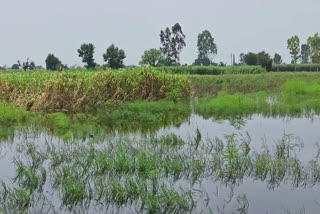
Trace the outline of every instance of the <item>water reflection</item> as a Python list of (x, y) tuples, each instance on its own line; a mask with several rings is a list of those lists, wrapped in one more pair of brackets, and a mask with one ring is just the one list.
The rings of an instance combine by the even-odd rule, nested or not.
[(318, 209), (316, 202), (320, 195), (315, 193), (311, 194), (312, 189), (317, 188), (320, 180), (320, 165), (317, 156), (309, 157), (307, 161), (301, 161), (299, 156), (303, 149), (303, 144), (300, 139), (290, 135), (283, 135), (281, 139), (271, 146), (264, 144), (260, 150), (254, 150), (251, 135), (228, 135), (223, 138), (205, 138), (197, 128), (196, 134), (187, 140), (172, 134), (168, 134), (156, 137), (152, 136), (146, 137), (121, 136), (107, 137), (102, 143), (96, 142), (92, 139), (85, 142), (75, 140), (63, 143), (56, 138), (46, 134), (36, 135), (26, 133), (15, 138), (14, 142), (1, 161), (13, 161), (6, 168), (15, 169), (10, 173), (1, 175), (3, 182), (1, 189), (0, 202), (0, 211), (4, 213), (79, 213), (197, 213), (205, 212), (222, 213), (254, 213), (276, 209), (277, 212), (282, 212), (282, 202), (266, 202), (257, 208), (255, 194), (268, 195), (279, 199), (282, 195), (278, 190), (288, 189), (283, 193), (288, 194), (289, 208), (296, 207), (296, 201), (301, 199), (300, 194), (306, 196), (310, 201), (306, 203), (308, 211), (313, 212)]
[(128, 133), (119, 131), (113, 132), (92, 129), (84, 134), (75, 128), (67, 130), (71, 137), (65, 138), (65, 133), (57, 132), (54, 127), (32, 125), (1, 126), (0, 179), (2, 181), (0, 199), (0, 213), (172, 213), (288, 213), (315, 213), (319, 208), (320, 197), (319, 190), (320, 174), (319, 151), (318, 147), (320, 120), (317, 116), (297, 118), (267, 117), (257, 114), (249, 117), (224, 120), (206, 119), (198, 115), (191, 115), (188, 121), (182, 124), (147, 134)]

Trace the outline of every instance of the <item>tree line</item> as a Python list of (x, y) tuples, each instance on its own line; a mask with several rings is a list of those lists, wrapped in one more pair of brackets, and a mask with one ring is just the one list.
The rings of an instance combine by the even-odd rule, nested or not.
[[(183, 32), (182, 28), (179, 23), (160, 31), (160, 48), (152, 48), (144, 52), (138, 65), (155, 67), (164, 66), (180, 66), (180, 55), (184, 47), (186, 47), (186, 36)], [(78, 55), (82, 60), (86, 69), (104, 68), (108, 67), (113, 69), (117, 69), (125, 67), (124, 62), (126, 55), (124, 50), (112, 44), (107, 48), (105, 53), (102, 56), (104, 64), (101, 66), (96, 63), (94, 58), (95, 46), (91, 43), (86, 44), (82, 44), (77, 51)], [(287, 40), (287, 47), (290, 53), (292, 59), (291, 63), (296, 65), (299, 61), (304, 64), (313, 63), (320, 64), (320, 38), (318, 32), (313, 36), (308, 38), (307, 43), (300, 45), (300, 38), (296, 35)], [(218, 54), (218, 49), (214, 39), (209, 30), (205, 30), (198, 34), (197, 43), (197, 56), (192, 65), (201, 66), (218, 65), (212, 60)], [(240, 59), (238, 63), (235, 62), (235, 55), (232, 56), (232, 65), (236, 66), (247, 65), (259, 65), (270, 71), (273, 63), (276, 64), (282, 64), (283, 61), (281, 55), (276, 52), (272, 59), (270, 55), (264, 51), (257, 53), (249, 52), (245, 54), (241, 53), (239, 57)], [(51, 53), (49, 53), (45, 61), (47, 70), (61, 70), (68, 69), (68, 66), (62, 63), (58, 57)], [(34, 62), (27, 59), (27, 61), (22, 63), (19, 61), (10, 68), (15, 69), (31, 70), (41, 68), (41, 66), (36, 66)], [(226, 66), (222, 61), (219, 65)], [(4, 67), (0, 67), (0, 69), (7, 69)]]

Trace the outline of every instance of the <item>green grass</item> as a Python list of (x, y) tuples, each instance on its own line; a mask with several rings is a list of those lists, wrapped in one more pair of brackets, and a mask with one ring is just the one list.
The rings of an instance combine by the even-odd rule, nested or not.
[(206, 117), (212, 117), (222, 119), (247, 116), (256, 113), (260, 113), (266, 115), (266, 116), (271, 115), (298, 116), (304, 114), (308, 115), (313, 113), (320, 114), (320, 83), (312, 82), (309, 83), (301, 81), (286, 82), (277, 93), (271, 94), (275, 101), (274, 103), (267, 103), (268, 94), (265, 92), (247, 93), (249, 94), (239, 93), (233, 94), (221, 93), (213, 99), (205, 100), (200, 101), (196, 108), (196, 112)]
[(198, 75), (194, 75), (190, 76), (191, 80), (193, 94), (195, 97), (212, 96), (217, 95), (219, 92), (224, 91), (230, 94), (239, 93), (251, 93), (255, 92), (264, 91), (268, 93), (272, 93), (279, 92), (284, 84), (287, 82), (298, 81), (302, 81), (308, 83), (320, 83), (320, 75), (317, 73), (310, 73), (306, 72), (296, 73), (279, 73), (270, 72), (256, 75), (221, 75), (217, 76), (203, 75), (205, 76)]
[(24, 122), (30, 115), (31, 114), (27, 111), (16, 107), (12, 104), (0, 103), (0, 123), (4, 124), (11, 124), (17, 122)]

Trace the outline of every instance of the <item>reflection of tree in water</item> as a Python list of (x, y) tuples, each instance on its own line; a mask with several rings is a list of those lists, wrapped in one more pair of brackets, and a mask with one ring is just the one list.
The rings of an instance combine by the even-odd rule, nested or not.
[[(317, 159), (305, 165), (296, 157), (296, 151), (301, 146), (290, 136), (285, 136), (272, 148), (265, 147), (259, 152), (252, 151), (250, 144), (250, 137), (227, 136), (223, 139), (213, 139), (204, 141), (199, 131), (192, 140), (185, 141), (174, 135), (168, 135), (156, 138), (151, 137), (138, 139), (120, 137), (105, 139), (104, 143), (71, 141), (67, 143), (48, 141), (43, 142), (36, 138), (35, 143), (30, 143), (30, 139), (21, 142), (18, 146), (14, 160), (16, 174), (11, 183), (3, 183), (1, 188), (0, 201), (0, 212), (7, 213), (22, 213), (28, 211), (32, 213), (100, 213), (112, 212), (147, 213), (194, 213), (206, 212), (210, 210), (214, 213), (248, 213), (250, 199), (244, 194), (235, 194), (235, 188), (239, 187), (245, 180), (252, 179), (265, 183), (268, 189), (272, 190), (284, 184), (289, 184), (294, 188), (316, 185), (320, 179), (320, 165)], [(210, 192), (211, 187), (216, 187), (216, 191)]]

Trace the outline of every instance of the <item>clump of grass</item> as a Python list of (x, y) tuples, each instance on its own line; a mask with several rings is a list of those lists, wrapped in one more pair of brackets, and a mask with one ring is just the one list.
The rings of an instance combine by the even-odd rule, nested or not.
[(31, 114), (23, 109), (15, 107), (13, 104), (0, 103), (0, 123), (5, 123), (10, 125), (11, 124), (21, 122), (25, 122), (30, 115)]
[(217, 118), (225, 118), (235, 116), (245, 116), (261, 110), (268, 107), (267, 101), (266, 103), (267, 94), (263, 92), (258, 92), (260, 93), (246, 95), (239, 93), (232, 95), (225, 93), (220, 93), (215, 99), (208, 101), (203, 101), (199, 103), (196, 107), (196, 112), (207, 117), (209, 117), (213, 115)]

